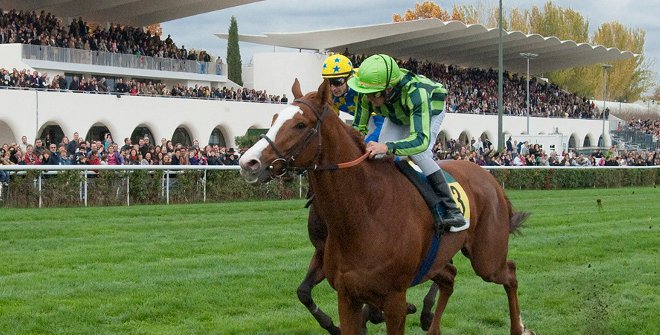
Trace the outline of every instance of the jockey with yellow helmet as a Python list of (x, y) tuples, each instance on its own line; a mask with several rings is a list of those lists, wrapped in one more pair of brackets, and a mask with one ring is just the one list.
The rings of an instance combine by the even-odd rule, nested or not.
[[(329, 81), (330, 86), (333, 97), (333, 104), (334, 108), (337, 113), (341, 111), (345, 112), (351, 115), (355, 115), (357, 104), (362, 95), (348, 87), (347, 82), (349, 78), (353, 75), (354, 71), (352, 63), (346, 56), (339, 54), (335, 54), (326, 58), (323, 64), (322, 71), (322, 77)], [(367, 128), (365, 142), (378, 141), (379, 134), (384, 120), (382, 116), (375, 115), (369, 119), (365, 129)]]
[[(441, 202), (432, 209), (441, 225), (447, 228), (452, 227), (459, 228), (464, 226), (466, 222), (454, 201), (442, 171), (435, 161), (432, 150), (445, 115), (445, 100), (448, 92), (443, 85), (399, 67), (394, 59), (388, 55), (378, 54), (369, 57), (363, 61), (354, 77), (348, 81), (349, 87), (362, 95), (356, 110), (353, 126), (364, 134), (370, 117), (372, 113), (386, 117), (380, 135), (379, 142), (367, 142), (367, 149), (371, 157), (387, 153), (399, 156), (408, 156), (422, 170)], [(439, 206), (443, 206), (445, 210), (441, 216)]]

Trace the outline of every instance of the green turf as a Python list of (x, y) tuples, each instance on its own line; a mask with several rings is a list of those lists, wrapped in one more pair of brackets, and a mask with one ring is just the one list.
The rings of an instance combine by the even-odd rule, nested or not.
[[(312, 252), (306, 233), (304, 200), (290, 201), (230, 203), (223, 204), (49, 209), (0, 209), (0, 334), (324, 334), (297, 299), (295, 291), (305, 272)], [(521, 236), (511, 237), (510, 257), (518, 264), (519, 291), (525, 324), (539, 334), (657, 334), (660, 329), (660, 299), (659, 255), (660, 191), (654, 188), (625, 188), (555, 191), (508, 191), (516, 209), (533, 212)], [(455, 260), (459, 270), (454, 294), (450, 300), (443, 321), (443, 334), (508, 334), (509, 320), (503, 287), (484, 282), (474, 275), (466, 259), (459, 255)], [(336, 319), (336, 296), (326, 282), (314, 291), (315, 300)], [(428, 283), (409, 290), (409, 300), (420, 306)], [(421, 334), (417, 313), (407, 319), (407, 334)], [(384, 325), (370, 326), (370, 334), (385, 334)], [(602, 199), (603, 209), (598, 211), (596, 199)]]

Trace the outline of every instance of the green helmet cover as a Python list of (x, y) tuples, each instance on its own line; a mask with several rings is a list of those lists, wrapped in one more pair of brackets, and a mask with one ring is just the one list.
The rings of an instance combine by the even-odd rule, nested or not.
[(367, 94), (382, 91), (389, 87), (391, 87), (398, 83), (403, 75), (395, 60), (390, 56), (382, 54), (377, 54), (369, 57), (363, 61), (353, 78), (349, 79), (348, 84), (350, 88), (358, 92)]

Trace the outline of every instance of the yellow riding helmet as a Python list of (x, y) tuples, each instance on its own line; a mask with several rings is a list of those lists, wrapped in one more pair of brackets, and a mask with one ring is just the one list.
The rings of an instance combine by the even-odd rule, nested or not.
[(353, 68), (352, 63), (349, 58), (340, 54), (332, 55), (327, 57), (323, 64), (322, 71), (322, 77), (327, 79), (328, 78), (336, 78), (347, 77), (353, 74)]

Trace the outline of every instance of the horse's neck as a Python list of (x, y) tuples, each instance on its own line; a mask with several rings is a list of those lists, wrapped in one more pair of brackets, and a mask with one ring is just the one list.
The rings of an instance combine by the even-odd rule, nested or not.
[[(365, 215), (366, 211), (363, 210), (365, 202), (369, 201), (370, 193), (375, 191), (373, 187), (369, 187), (375, 172), (370, 162), (364, 161), (356, 165), (344, 169), (315, 171), (310, 174), (310, 186), (315, 195), (314, 206), (319, 209), (319, 213), (327, 224), (330, 235), (339, 235), (348, 239), (360, 235), (355, 230), (355, 222), (361, 219), (361, 215)], [(364, 153), (364, 149), (359, 146), (347, 130), (343, 128), (334, 128), (330, 134), (326, 129), (322, 140), (323, 144), (319, 165), (328, 165), (349, 162), (357, 159)]]

